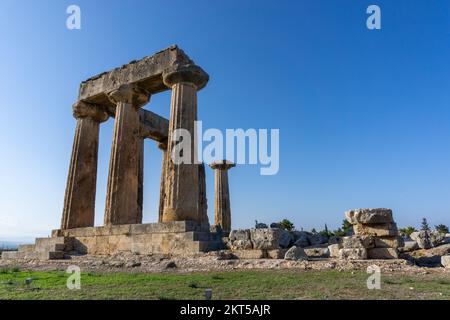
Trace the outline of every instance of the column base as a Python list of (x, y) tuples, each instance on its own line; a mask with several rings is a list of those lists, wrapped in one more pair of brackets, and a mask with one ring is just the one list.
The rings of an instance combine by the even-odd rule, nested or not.
[(164, 214), (163, 212), (162, 222), (186, 221), (194, 221), (198, 224), (198, 210), (195, 206), (195, 208), (164, 208)]

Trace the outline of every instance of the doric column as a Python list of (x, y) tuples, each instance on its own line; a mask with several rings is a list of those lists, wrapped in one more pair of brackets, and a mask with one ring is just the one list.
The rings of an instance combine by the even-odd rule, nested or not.
[(143, 142), (139, 132), (140, 128), (139, 112), (139, 108), (149, 102), (150, 94), (135, 85), (122, 85), (120, 88), (110, 93), (109, 96), (110, 100), (116, 104), (115, 122), (109, 170), (105, 215), (104, 221), (105, 225), (136, 224), (142, 222), (142, 213), (139, 202), (142, 162)]
[(215, 207), (214, 205), (215, 213), (215, 225), (220, 225), (223, 231), (227, 232), (231, 232), (231, 220), (230, 197), (229, 193), (228, 172), (229, 169), (235, 166), (233, 163), (225, 160), (221, 161), (217, 161), (210, 164), (210, 167), (215, 170)]
[(162, 152), (162, 166), (161, 170), (160, 187), (159, 209), (158, 216), (158, 222), (163, 222), (164, 205), (165, 197), (165, 178), (167, 167), (167, 162), (169, 161), (168, 157), (167, 148), (167, 141), (163, 141), (165, 142), (160, 142), (158, 143), (158, 147)]
[(139, 141), (138, 151), (139, 157), (139, 163), (138, 184), (138, 195), (137, 199), (138, 207), (138, 212), (137, 216), (141, 218), (138, 218), (142, 221), (143, 209), (143, 205), (144, 183), (144, 140), (142, 137)]
[(108, 116), (101, 106), (94, 105), (79, 101), (73, 107), (73, 114), (77, 121), (70, 165), (65, 195), (63, 214), (62, 218), (61, 229), (68, 229), (94, 226), (97, 171), (99, 132), (99, 124), (107, 120)]
[(209, 219), (207, 214), (207, 210), (208, 206), (207, 207), (206, 185), (205, 164), (201, 163), (198, 170), (199, 176), (199, 182), (198, 180), (199, 186), (199, 220), (201, 225), (209, 228)]
[[(163, 80), (166, 85), (172, 89), (168, 139), (168, 155), (171, 161), (168, 161), (165, 179), (165, 197), (163, 219), (164, 222), (190, 220), (199, 222), (198, 213), (199, 190), (198, 181), (198, 165), (194, 160), (196, 153), (196, 143), (194, 143), (194, 124), (197, 117), (197, 91), (205, 86), (209, 78), (207, 74), (199, 67), (194, 65), (182, 66), (175, 65), (164, 72), (163, 76)], [(190, 134), (191, 138), (190, 150), (185, 150), (182, 152), (190, 152), (191, 156), (190, 163), (185, 163), (175, 164), (172, 158), (173, 147), (180, 142), (173, 140), (177, 138), (176, 129), (184, 129)]]

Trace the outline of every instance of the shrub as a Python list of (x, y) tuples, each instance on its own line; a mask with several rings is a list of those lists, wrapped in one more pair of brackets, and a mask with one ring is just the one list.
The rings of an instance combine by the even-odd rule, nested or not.
[(284, 219), (278, 223), (281, 228), (287, 231), (293, 231), (294, 229), (294, 224), (290, 221), (288, 219)]
[(440, 225), (435, 226), (436, 231), (439, 231), (437, 232), (445, 234), (449, 233), (449, 229), (448, 226), (442, 224), (438, 224)]
[(414, 227), (410, 226), (407, 226), (409, 227), (401, 228), (399, 229), (400, 233), (409, 237), (412, 233), (417, 231)]
[(430, 231), (430, 227), (429, 226), (426, 218), (423, 218), (421, 224), (421, 230), (424, 231)]

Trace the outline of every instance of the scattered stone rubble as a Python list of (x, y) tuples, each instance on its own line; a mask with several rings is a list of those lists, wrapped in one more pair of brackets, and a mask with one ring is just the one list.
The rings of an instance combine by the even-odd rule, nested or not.
[[(280, 225), (273, 223), (269, 226), (258, 222), (255, 229), (232, 230), (228, 238), (223, 238), (232, 257), (242, 259), (283, 258), (290, 261), (318, 260), (326, 258), (354, 261), (373, 259), (381, 260), (390, 259), (403, 259), (419, 265), (430, 266), (439, 266), (447, 262), (446, 257), (441, 261), (441, 257), (450, 253), (450, 235), (447, 236), (434, 231), (423, 231), (413, 234), (410, 239), (405, 239), (399, 235), (393, 216), (392, 210), (383, 208), (377, 209), (361, 209), (351, 210), (345, 213), (346, 218), (353, 226), (353, 235), (342, 237), (327, 237), (321, 234), (302, 231), (287, 231), (282, 229)], [(429, 250), (420, 250), (424, 248), (433, 248)]]
[(410, 238), (417, 243), (418, 247), (422, 249), (429, 249), (437, 246), (444, 240), (445, 236), (445, 235), (436, 231), (421, 230), (423, 231), (419, 231), (413, 232), (410, 236)]
[(346, 219), (353, 225), (354, 236), (344, 237), (341, 244), (342, 247), (339, 252), (339, 258), (344, 259), (398, 259), (398, 248), (404, 246), (403, 239), (399, 236), (396, 223), (394, 222), (392, 210), (388, 209), (357, 209), (345, 212)]

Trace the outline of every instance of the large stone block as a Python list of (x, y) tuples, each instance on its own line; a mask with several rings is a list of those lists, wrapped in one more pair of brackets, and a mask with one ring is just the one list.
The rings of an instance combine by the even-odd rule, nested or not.
[(404, 247), (404, 241), (402, 237), (398, 236), (393, 236), (395, 237), (375, 237), (375, 247), (380, 248), (395, 248)]
[(371, 248), (373, 249), (368, 249), (368, 258), (371, 259), (398, 259), (398, 253), (397, 249), (393, 248)]
[(292, 246), (286, 253), (284, 259), (287, 260), (301, 261), (309, 259), (303, 248)]
[(423, 249), (427, 249), (438, 246), (438, 245), (442, 243), (445, 237), (445, 234), (440, 233), (436, 231), (427, 231), (423, 230), (421, 231), (413, 232), (410, 236), (412, 240), (414, 240), (418, 243), (419, 247)]
[(410, 252), (419, 249), (418, 243), (415, 241), (404, 241), (404, 245), (398, 249), (402, 252)]
[(294, 231), (291, 233), (293, 237), (294, 245), (298, 247), (307, 247), (311, 245), (309, 241), (308, 234), (309, 236), (308, 232), (302, 231)]
[(389, 236), (398, 236), (398, 232), (397, 225), (394, 223), (387, 223), (383, 224), (371, 224), (369, 225), (357, 224), (353, 226), (355, 234), (355, 235), (366, 236), (386, 237)]
[(345, 214), (347, 220), (352, 224), (373, 224), (390, 223), (394, 223), (392, 212), (392, 210), (383, 208), (376, 209), (358, 209), (347, 211)]
[(230, 243), (230, 248), (233, 250), (249, 250), (253, 249), (253, 245), (252, 241), (248, 240), (236, 240), (231, 242)]
[(442, 256), (441, 258), (441, 262), (442, 266), (446, 268), (450, 268), (450, 255), (445, 255), (447, 256)]
[(250, 229), (252, 243), (254, 249), (268, 250), (288, 247), (291, 240), (291, 238), (288, 232), (284, 230), (280, 229), (272, 228), (266, 229)]
[(282, 259), (284, 258), (286, 253), (289, 250), (287, 249), (275, 249), (273, 250), (267, 250), (267, 258), (272, 259)]
[(330, 257), (330, 253), (328, 247), (329, 246), (318, 245), (316, 246), (312, 246), (304, 248), (303, 249), (304, 251), (308, 257), (321, 258), (326, 258)]
[(325, 244), (328, 242), (328, 238), (327, 237), (320, 234), (308, 234), (308, 240), (311, 246)]
[(231, 241), (240, 240), (247, 241), (245, 240), (250, 240), (251, 234), (249, 229), (240, 229), (238, 230), (232, 230), (229, 235), (229, 240)]
[(267, 254), (267, 250), (236, 250), (232, 253), (239, 259), (261, 259), (266, 258)]
[(333, 244), (328, 246), (329, 254), (331, 258), (338, 258), (339, 256), (339, 250), (341, 249), (341, 245), (339, 244)]
[(375, 238), (371, 236), (349, 236), (347, 237), (343, 237), (342, 240), (342, 247), (346, 249), (357, 248), (366, 248), (366, 249), (375, 247)]
[(339, 252), (339, 259), (346, 260), (366, 260), (367, 258), (367, 249), (363, 248), (354, 248), (352, 249), (340, 249)]

